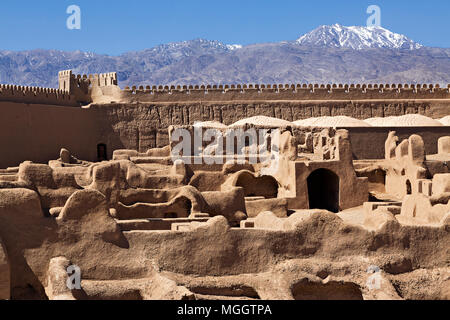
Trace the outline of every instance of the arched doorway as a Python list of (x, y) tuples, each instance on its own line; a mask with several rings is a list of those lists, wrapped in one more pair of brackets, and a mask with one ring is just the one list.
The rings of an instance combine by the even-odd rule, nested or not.
[(100, 162), (108, 160), (107, 155), (107, 149), (106, 144), (98, 144), (97, 147), (97, 158), (98, 162)]
[(412, 193), (412, 186), (410, 180), (407, 180), (406, 183), (406, 193), (407, 195), (411, 195)]
[(307, 180), (308, 189), (309, 205), (310, 209), (324, 209), (335, 213), (339, 212), (339, 177), (333, 172), (329, 170), (325, 169), (318, 169), (311, 173)]

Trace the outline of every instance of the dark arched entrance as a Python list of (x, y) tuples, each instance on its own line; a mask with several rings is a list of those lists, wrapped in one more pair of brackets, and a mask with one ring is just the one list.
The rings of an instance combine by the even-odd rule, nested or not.
[(339, 177), (333, 172), (329, 170), (325, 169), (318, 169), (310, 174), (307, 180), (309, 201), (309, 205), (310, 209), (324, 209), (333, 212), (339, 212)]
[(107, 149), (106, 144), (98, 144), (97, 147), (97, 160), (100, 162), (108, 160), (107, 157)]
[(406, 191), (407, 195), (411, 195), (412, 193), (412, 186), (410, 180), (407, 180), (406, 183)]
[(235, 186), (244, 188), (245, 197), (249, 197), (262, 196), (267, 199), (276, 198), (278, 194), (278, 183), (276, 179), (271, 176), (265, 176), (255, 177), (252, 173), (244, 171), (240, 173), (236, 181)]

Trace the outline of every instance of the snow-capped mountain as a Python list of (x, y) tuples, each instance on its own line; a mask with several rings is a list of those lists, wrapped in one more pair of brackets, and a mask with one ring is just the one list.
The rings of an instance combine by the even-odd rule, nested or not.
[(299, 38), (296, 42), (301, 45), (309, 45), (331, 47), (336, 47), (349, 48), (359, 50), (369, 48), (407, 49), (414, 50), (423, 47), (421, 44), (415, 42), (404, 35), (395, 33), (381, 27), (371, 27), (353, 26), (347, 27), (336, 24), (331, 26), (323, 25), (308, 33)]
[(396, 34), (382, 28), (348, 27), (335, 25), (320, 27), (297, 40), (257, 44), (243, 46), (202, 39), (164, 44), (141, 51), (125, 53), (119, 56), (111, 56), (79, 51), (67, 52), (52, 50), (10, 51), (0, 51), (0, 83), (50, 87), (57, 87), (57, 75), (60, 70), (72, 69), (77, 74), (99, 73), (117, 71), (120, 86), (159, 85), (176, 85), (258, 83), (264, 84), (277, 83), (438, 83), (446, 86), (450, 81), (450, 49), (424, 47), (402, 35)]
[(242, 47), (239, 45), (228, 45), (215, 40), (208, 40), (200, 38), (188, 41), (175, 42), (159, 45), (155, 47), (138, 52), (131, 52), (124, 54), (125, 56), (134, 55), (150, 55), (159, 57), (167, 62), (172, 61), (176, 61), (183, 58), (207, 54), (211, 54), (226, 53)]
[(227, 48), (230, 50), (234, 50), (243, 48), (243, 46), (238, 44), (235, 44), (231, 45), (227, 45)]

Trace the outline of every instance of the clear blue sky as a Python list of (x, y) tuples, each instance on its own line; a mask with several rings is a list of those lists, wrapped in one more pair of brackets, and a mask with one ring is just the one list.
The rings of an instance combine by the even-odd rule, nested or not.
[[(71, 51), (79, 50), (116, 55), (128, 51), (134, 51), (153, 47), (159, 44), (201, 38), (220, 41), (229, 44), (247, 44), (288, 40), (293, 40), (322, 24), (365, 25), (368, 15), (365, 11), (369, 5), (376, 4), (382, 8), (382, 26), (395, 32), (404, 34), (416, 41), (428, 46), (450, 47), (450, 0), (345, 0), (341, 1), (315, 0), (287, 0), (283, 1), (265, 0), (229, 0), (219, 1), (192, 0), (188, 1), (174, 0), (70, 0), (35, 0), (3, 2), (0, 11), (0, 50), (54, 49)], [(81, 30), (70, 30), (66, 29), (67, 7), (74, 4), (81, 8), (82, 16)]]

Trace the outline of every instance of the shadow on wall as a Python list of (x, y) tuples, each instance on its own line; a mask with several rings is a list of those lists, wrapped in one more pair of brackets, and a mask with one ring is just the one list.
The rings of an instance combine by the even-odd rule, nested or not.
[(341, 282), (331, 281), (325, 284), (316, 282), (309, 281), (308, 279), (303, 279), (295, 283), (292, 287), (292, 294), (295, 300), (363, 300), (363, 296), (360, 288), (357, 284), (349, 282)]
[(271, 176), (267, 176), (255, 177), (251, 173), (247, 172), (242, 172), (239, 176), (236, 182), (235, 186), (239, 187), (243, 187), (245, 191), (245, 197), (249, 197), (262, 196), (267, 199), (276, 198), (278, 194), (278, 190), (279, 186), (277, 180)]
[(335, 213), (339, 212), (339, 177), (333, 172), (329, 170), (325, 169), (319, 169), (312, 172), (307, 179), (308, 191), (309, 205), (310, 209), (324, 209)]

